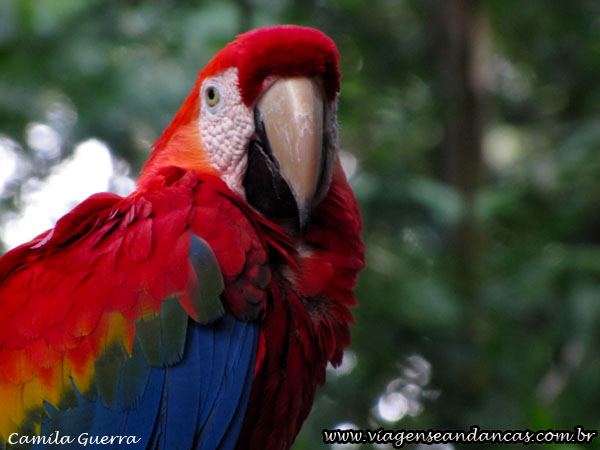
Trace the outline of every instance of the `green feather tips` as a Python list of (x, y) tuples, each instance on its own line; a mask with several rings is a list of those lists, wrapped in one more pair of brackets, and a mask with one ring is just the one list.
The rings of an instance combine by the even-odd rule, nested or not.
[(198, 291), (193, 295), (191, 300), (196, 313), (195, 320), (201, 324), (205, 324), (212, 323), (223, 315), (224, 311), (224, 306), (220, 299), (220, 295), (224, 290), (224, 284), (219, 264), (212, 250), (206, 241), (193, 234), (192, 233), (190, 246), (189, 259), (194, 269), (198, 283)]
[(146, 387), (147, 382), (150, 375), (151, 367), (144, 355), (139, 339), (134, 339), (131, 357), (123, 363), (121, 373), (119, 394), (122, 400), (122, 403), (125, 408), (134, 408), (142, 396)]
[(177, 363), (181, 359), (185, 345), (188, 315), (183, 309), (176, 297), (171, 297), (164, 300), (160, 313), (150, 318), (140, 319), (135, 322), (136, 332), (131, 353), (129, 354), (123, 342), (118, 341), (107, 347), (105, 351), (95, 362), (95, 379), (96, 391), (106, 406), (113, 407), (118, 403), (125, 408), (134, 407), (142, 396), (146, 387), (152, 366), (158, 367)]
[[(76, 407), (78, 405), (78, 401), (73, 386), (70, 382), (67, 386), (66, 384), (57, 406), (57, 410), (65, 410), (72, 407)], [(91, 399), (95, 395), (90, 395)]]
[(160, 358), (164, 364), (171, 365), (180, 361), (183, 355), (186, 337), (188, 316), (184, 309), (176, 298), (169, 298), (163, 302), (163, 305), (159, 316), (161, 323)]
[(121, 371), (123, 364), (129, 357), (127, 350), (122, 342), (116, 342), (106, 348), (103, 354), (95, 361), (95, 378), (97, 390), (105, 405), (109, 407), (115, 406)]
[(136, 336), (134, 342), (138, 342), (141, 349), (147, 360), (151, 366), (171, 365), (179, 362), (183, 354), (186, 337), (188, 318), (187, 314), (176, 297), (171, 297), (164, 300), (159, 314), (150, 318), (142, 319), (136, 321)]
[(148, 362), (153, 366), (161, 366), (160, 354), (161, 326), (159, 315), (144, 319), (140, 319), (135, 322), (136, 332), (135, 338), (140, 341), (139, 342)]

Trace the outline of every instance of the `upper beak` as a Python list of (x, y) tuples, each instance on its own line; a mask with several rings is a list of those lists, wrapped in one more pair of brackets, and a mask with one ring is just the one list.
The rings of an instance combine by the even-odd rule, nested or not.
[(289, 187), (297, 206), (300, 229), (305, 230), (323, 170), (323, 140), (324, 106), (323, 93), (318, 83), (312, 78), (295, 77), (279, 79), (264, 93), (257, 106), (263, 121), (266, 135), (272, 153), (279, 166), (281, 175)]

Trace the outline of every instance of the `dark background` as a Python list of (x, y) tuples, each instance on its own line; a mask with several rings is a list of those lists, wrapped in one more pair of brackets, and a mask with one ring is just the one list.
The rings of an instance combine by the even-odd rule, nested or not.
[[(197, 72), (240, 31), (278, 23), (295, 23), (319, 28), (335, 40), (342, 55), (343, 82), (339, 108), (341, 142), (364, 217), (368, 267), (360, 277), (353, 344), (343, 369), (331, 372), (293, 449), (321, 449), (321, 429), (345, 424), (359, 427), (401, 429), (468, 429), (472, 425), (493, 429), (571, 429), (576, 425), (598, 430), (600, 423), (600, 265), (598, 163), (600, 125), (600, 3), (596, 0), (547, 1), (387, 0), (334, 0), (146, 1), (0, 0), (0, 252), (9, 248), (6, 228), (25, 211), (32, 193), (60, 171), (79, 143), (94, 137), (110, 148), (114, 170), (107, 188), (128, 190), (127, 172), (135, 179), (152, 143), (169, 122), (193, 85)], [(584, 447), (566, 444), (562, 450)]]

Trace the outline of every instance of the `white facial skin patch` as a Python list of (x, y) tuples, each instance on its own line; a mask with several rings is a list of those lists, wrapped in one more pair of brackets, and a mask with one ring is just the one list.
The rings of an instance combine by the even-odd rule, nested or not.
[(203, 83), (200, 90), (201, 103), (199, 123), (199, 128), (203, 146), (212, 163), (230, 189), (245, 199), (245, 194), (242, 184), (247, 164), (247, 146), (254, 133), (254, 124), (253, 111), (244, 104), (241, 97), (238, 82), (238, 72), (236, 68), (231, 68), (213, 77), (206, 79)]

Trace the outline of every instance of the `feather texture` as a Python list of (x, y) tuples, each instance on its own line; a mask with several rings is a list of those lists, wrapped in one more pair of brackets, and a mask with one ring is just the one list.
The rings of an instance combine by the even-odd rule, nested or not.
[[(226, 315), (219, 295), (227, 291), (224, 281), (264, 286), (267, 257), (264, 245), (244, 209), (223, 206), (235, 204), (230, 191), (215, 178), (205, 183), (193, 173), (172, 168), (164, 170), (151, 188), (123, 199), (110, 195), (93, 196), (60, 221), (54, 229), (0, 258), (0, 365), (8, 369), (0, 373), (0, 391), (4, 394), (0, 409), (0, 439), (6, 443), (12, 433), (34, 432), (43, 423), (42, 434), (46, 436), (54, 430), (80, 432), (91, 430), (106, 434), (121, 432), (124, 424), (148, 436), (150, 428), (156, 444), (181, 449), (198, 441), (198, 448), (207, 448), (238, 432), (249, 392), (257, 342), (257, 327)], [(227, 302), (232, 309), (244, 315), (244, 298)], [(236, 236), (230, 249), (221, 244), (223, 236)], [(144, 406), (158, 400), (161, 408)], [(24, 283), (33, 283), (36, 289), (28, 289)], [(188, 443), (179, 443), (185, 434)], [(131, 244), (139, 240), (140, 247)]]
[(357, 202), (351, 190), (338, 160), (335, 165), (331, 184), (328, 193), (311, 215), (311, 226), (303, 244), (312, 250), (303, 256), (295, 254), (290, 276), (284, 272), (275, 272), (268, 288), (270, 298), (261, 327), (255, 377), (244, 423), (236, 449), (275, 450), (290, 448), (311, 408), (317, 386), (325, 382), (327, 363), (340, 364), (343, 357), (343, 351), (350, 343), (349, 325), (354, 321), (349, 308), (357, 303), (353, 292), (357, 275), (364, 265), (364, 246), (360, 237), (362, 226)]

